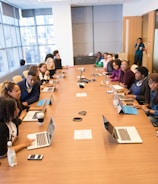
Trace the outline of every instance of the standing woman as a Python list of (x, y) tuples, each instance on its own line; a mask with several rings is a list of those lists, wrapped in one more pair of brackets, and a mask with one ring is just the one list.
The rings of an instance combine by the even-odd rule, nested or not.
[(135, 51), (134, 64), (139, 65), (137, 66), (142, 66), (143, 52), (145, 50), (145, 46), (142, 40), (142, 38), (138, 38), (137, 41), (137, 43), (135, 45)]
[(151, 74), (150, 74), (148, 78), (148, 82), (150, 89), (150, 96), (145, 98), (147, 99), (146, 100), (148, 104), (146, 105), (142, 105), (142, 108), (144, 111), (148, 116), (153, 125), (157, 124), (158, 126), (158, 73), (153, 73)]
[(15, 100), (11, 98), (5, 97), (0, 97), (0, 158), (6, 157), (7, 155), (7, 142), (12, 140), (13, 146), (16, 152), (21, 150), (21, 149), (25, 148), (31, 144), (34, 140), (26, 139), (26, 141), (25, 142), (20, 144), (16, 146), (14, 146), (14, 142), (16, 141), (18, 134), (18, 125), (11, 121), (17, 116), (17, 104)]

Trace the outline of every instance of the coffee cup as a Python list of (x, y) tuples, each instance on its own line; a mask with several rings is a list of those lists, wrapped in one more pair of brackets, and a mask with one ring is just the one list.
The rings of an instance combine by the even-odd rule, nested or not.
[(42, 112), (38, 112), (40, 113), (37, 113), (38, 124), (41, 125), (43, 124), (44, 120), (44, 113)]

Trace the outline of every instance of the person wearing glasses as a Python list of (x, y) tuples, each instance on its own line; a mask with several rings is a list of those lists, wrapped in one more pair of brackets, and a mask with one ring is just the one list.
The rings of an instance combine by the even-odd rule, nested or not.
[(142, 106), (143, 111), (145, 112), (154, 126), (158, 126), (158, 73), (153, 73), (148, 76), (148, 84), (150, 88), (150, 95), (146, 97), (146, 100), (147, 104), (143, 105)]

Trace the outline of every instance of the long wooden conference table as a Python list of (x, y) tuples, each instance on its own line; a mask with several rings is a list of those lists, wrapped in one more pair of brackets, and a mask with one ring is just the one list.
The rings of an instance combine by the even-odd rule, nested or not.
[[(138, 115), (132, 115), (118, 114), (117, 110), (112, 104), (113, 94), (106, 94), (106, 87), (99, 85), (106, 76), (95, 76), (96, 81), (85, 84), (85, 88), (79, 88), (77, 85), (78, 78), (76, 77), (80, 75), (78, 68), (83, 66), (79, 65), (65, 71), (66, 78), (59, 78), (59, 84), (56, 91), (53, 92), (54, 103), (48, 106), (45, 118), (44, 126), (38, 126), (37, 122), (23, 122), (20, 126), (20, 132), (18, 140), (16, 144), (22, 143), (25, 139), (28, 133), (43, 131), (45, 131), (51, 117), (54, 119), (56, 127), (53, 139), (51, 146), (45, 148), (30, 150), (25, 149), (17, 153), (18, 165), (13, 168), (8, 166), (7, 158), (0, 160), (0, 183), (3, 184), (53, 184), (112, 184), (116, 183), (141, 184), (158, 184), (158, 140), (155, 129), (151, 124), (146, 116), (140, 108), (138, 111)], [(118, 144), (104, 128), (101, 115), (104, 114), (110, 122), (116, 126), (135, 126), (140, 135), (143, 140), (143, 144)], [(88, 139), (74, 140), (74, 130), (92, 130), (92, 139)], [(91, 75), (97, 70), (91, 65), (85, 65), (85, 71), (83, 74), (86, 78), (91, 79), (95, 77)], [(43, 154), (44, 156), (43, 160), (39, 161), (28, 161), (27, 158), (29, 154)], [(51, 93), (42, 93), (40, 99), (43, 99), (49, 97)], [(72, 117), (81, 117), (84, 119), (79, 122), (74, 122)], [(76, 97), (76, 93), (87, 93), (87, 96), (83, 97)], [(86, 116), (79, 115), (78, 112), (83, 110), (87, 112)]]

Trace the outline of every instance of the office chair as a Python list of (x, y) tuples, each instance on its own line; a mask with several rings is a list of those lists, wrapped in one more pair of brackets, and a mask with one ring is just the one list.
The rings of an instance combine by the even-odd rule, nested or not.
[(1, 95), (3, 83), (0, 83), (0, 97)]
[(130, 70), (134, 72), (135, 74), (135, 69), (139, 66), (135, 64), (132, 64), (130, 68)]
[(23, 73), (24, 78), (27, 78), (28, 72), (30, 70), (24, 70)]
[(17, 83), (23, 80), (22, 76), (18, 75), (14, 75), (16, 76), (13, 76), (12, 81), (13, 79), (13, 82)]

